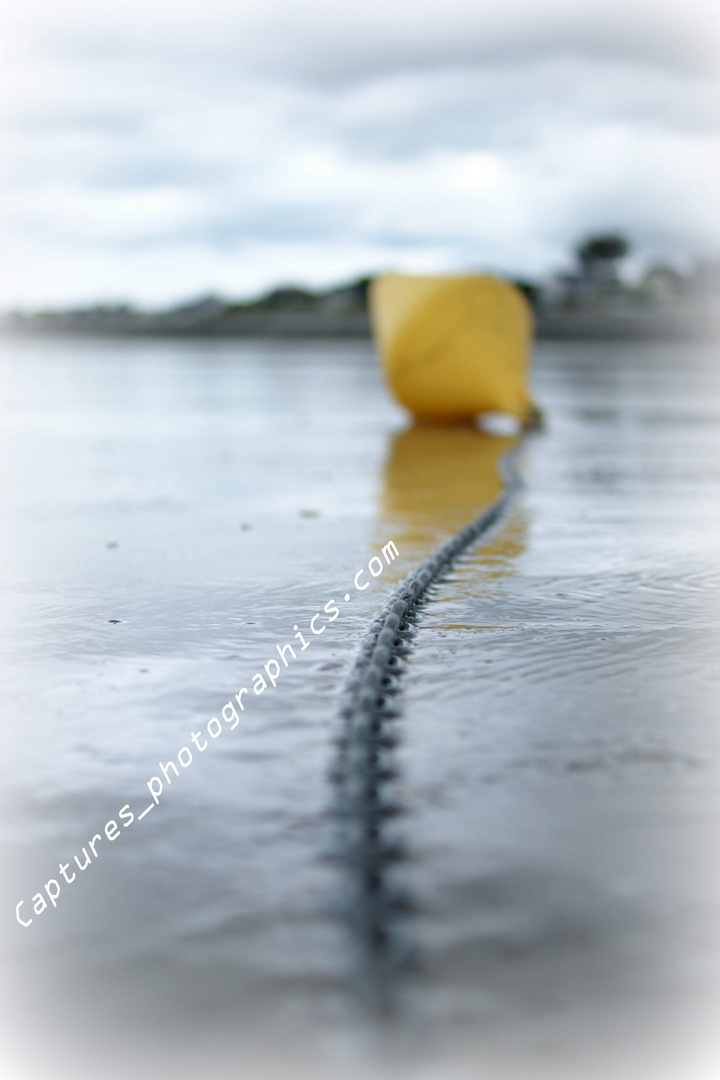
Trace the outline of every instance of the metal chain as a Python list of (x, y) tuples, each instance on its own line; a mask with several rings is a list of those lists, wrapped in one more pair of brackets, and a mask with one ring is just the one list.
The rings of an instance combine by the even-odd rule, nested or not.
[(394, 700), (399, 691), (409, 645), (422, 605), (458, 557), (482, 540), (504, 520), (520, 484), (515, 465), (516, 449), (503, 461), (504, 490), (498, 499), (472, 522), (435, 551), (403, 580), (375, 617), (363, 639), (355, 664), (345, 685), (340, 704), (341, 727), (331, 776), (335, 795), (333, 811), (339, 823), (336, 854), (345, 867), (345, 892), (344, 913), (352, 928), (359, 955), (360, 987), (369, 1006), (383, 1016), (392, 1012), (392, 975), (412, 962), (412, 953), (398, 924), (412, 909), (411, 899), (392, 882), (391, 866), (406, 855), (391, 823), (404, 809), (392, 795), (392, 782), (397, 776), (394, 750), (397, 740), (392, 727), (400, 715)]

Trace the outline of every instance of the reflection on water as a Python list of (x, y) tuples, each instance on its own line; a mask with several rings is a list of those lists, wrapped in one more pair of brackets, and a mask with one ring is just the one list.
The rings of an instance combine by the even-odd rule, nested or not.
[(384, 469), (380, 511), (384, 532), (393, 536), (401, 551), (409, 556), (414, 564), (428, 554), (435, 547), (467, 524), (500, 496), (504, 485), (500, 469), (501, 460), (519, 441), (515, 438), (491, 436), (470, 426), (433, 426), (419, 424), (392, 436)]
[[(519, 437), (494, 436), (469, 425), (448, 426), (417, 424), (390, 437), (383, 472), (375, 543), (383, 543), (392, 536), (400, 552), (400, 560), (387, 576), (388, 580), (399, 579), (451, 536), (468, 524), (497, 500), (504, 488), (502, 461), (520, 443)], [(525, 550), (527, 522), (523, 509), (517, 509), (489, 541), (471, 549), (453, 571), (459, 582), (466, 580), (471, 592), (477, 592), (479, 572), (484, 583), (513, 572), (514, 561)]]

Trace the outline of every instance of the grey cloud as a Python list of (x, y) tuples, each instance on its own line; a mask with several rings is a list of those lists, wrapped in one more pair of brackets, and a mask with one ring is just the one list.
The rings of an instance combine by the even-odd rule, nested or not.
[[(425, 153), (428, 148), (522, 148), (542, 138), (549, 124), (558, 127), (599, 122), (661, 126), (678, 131), (699, 132), (718, 129), (718, 83), (700, 73), (664, 68), (615, 54), (601, 59), (558, 51), (546, 56), (539, 42), (534, 54), (523, 61), (494, 56), (486, 61), (451, 65), (439, 43), (430, 69), (421, 72), (404, 66), (402, 47), (386, 75), (379, 64), (343, 68), (347, 77), (337, 85), (307, 84), (291, 61), (273, 77), (250, 79), (240, 50), (226, 43), (210, 59), (201, 52), (191, 57), (159, 49), (150, 64), (146, 56), (118, 50), (99, 65), (92, 52), (76, 68), (77, 89), (110, 97), (105, 110), (89, 111), (84, 100), (67, 101), (62, 112), (53, 104), (45, 117), (37, 113), (27, 121), (26, 131), (75, 130), (122, 146), (124, 139), (135, 139), (137, 148), (164, 136), (151, 121), (166, 118), (189, 114), (186, 147), (181, 148), (176, 132), (166, 159), (183, 175), (199, 175), (204, 151), (190, 135), (203, 122), (196, 102), (189, 100), (188, 86), (206, 107), (205, 125), (217, 124), (218, 106), (255, 99), (276, 104), (276, 115), (268, 114), (266, 131), (283, 126), (293, 140), (322, 138), (354, 154), (388, 158)], [(229, 139), (249, 138), (260, 148), (262, 131), (247, 129), (244, 117)], [(315, 70), (310, 61), (319, 48), (317, 42), (301, 60)], [(236, 157), (236, 147), (227, 145), (227, 161)], [(339, 53), (326, 42), (322, 52)]]
[(56, 135), (63, 135), (74, 131), (87, 132), (90, 136), (131, 138), (139, 134), (143, 126), (143, 119), (140, 112), (133, 113), (127, 109), (114, 111), (90, 109), (81, 103), (69, 111), (66, 105), (59, 105), (55, 102), (49, 102), (42, 105), (19, 110), (5, 121), (7, 129), (14, 132), (42, 137)]
[[(130, 231), (124, 235), (120, 233), (109, 238), (100, 231), (95, 234), (78, 232), (76, 220), (58, 216), (50, 219), (29, 217), (21, 222), (22, 233), (38, 242), (64, 243), (83, 250), (143, 251), (162, 248), (183, 249), (197, 245), (223, 252), (232, 252), (258, 242), (274, 243), (323, 242), (356, 236), (359, 230), (352, 224), (352, 207), (340, 205), (311, 205), (289, 202), (282, 204), (255, 201), (244, 204), (231, 198), (225, 193), (224, 198), (209, 201), (204, 210), (189, 220), (167, 227), (161, 223), (147, 228), (139, 236)], [(411, 242), (421, 242), (421, 236)]]
[(288, 0), (268, 0), (260, 7), (218, 5), (207, 19), (169, 19), (163, 23), (130, 6), (127, 18), (113, 25), (112, 19), (70, 19), (56, 26), (47, 50), (82, 60), (94, 56), (107, 61), (127, 53), (141, 59), (163, 57), (177, 66), (235, 62), (245, 75), (287, 78), (313, 85), (345, 86), (399, 72), (416, 73), (487, 63), (515, 63), (566, 56), (596, 61), (618, 60), (687, 73), (717, 68), (717, 26), (708, 21), (713, 6), (681, 5), (591, 0), (552, 0), (539, 4), (530, 0), (508, 0), (503, 4), (446, 0), (444, 4), (386, 2), (304, 3)]
[(208, 241), (221, 249), (234, 249), (249, 242), (264, 241), (270, 242), (327, 241), (354, 230), (348, 228), (348, 208), (336, 206), (328, 207), (287, 203), (283, 205), (256, 205), (244, 209), (228, 205), (209, 215), (200, 223), (191, 228), (174, 232), (170, 242), (183, 244), (189, 241)]
[(503, 148), (519, 149), (543, 140), (549, 126), (560, 128), (600, 122), (663, 127), (675, 131), (710, 132), (720, 129), (720, 119), (716, 105), (717, 87), (698, 79), (688, 79), (623, 64), (589, 64), (569, 59), (440, 72), (429, 76), (394, 76), (336, 98), (324, 113), (318, 108), (318, 117), (335, 138), (354, 151), (385, 157), (403, 156), (424, 152), (430, 145), (440, 149)]

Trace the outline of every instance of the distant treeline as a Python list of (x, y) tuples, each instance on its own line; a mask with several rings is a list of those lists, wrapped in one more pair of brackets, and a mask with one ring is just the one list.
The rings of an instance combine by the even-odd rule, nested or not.
[[(699, 266), (690, 274), (683, 275), (670, 266), (652, 265), (640, 281), (629, 287), (619, 276), (618, 264), (628, 250), (627, 242), (613, 234), (588, 239), (577, 249), (577, 269), (540, 284), (520, 279), (513, 283), (526, 295), (535, 313), (537, 335), (542, 338), (659, 338), (715, 336), (718, 323), (716, 312), (720, 295), (720, 265), (712, 263)], [(129, 305), (98, 305), (69, 309), (11, 313), (4, 320), (4, 330), (16, 333), (92, 335), (101, 336), (294, 337), (328, 337), (365, 338), (369, 337), (368, 296), (371, 277), (363, 277), (348, 284), (317, 292), (298, 286), (279, 287), (256, 299), (244, 302), (209, 296), (160, 311), (141, 311)]]

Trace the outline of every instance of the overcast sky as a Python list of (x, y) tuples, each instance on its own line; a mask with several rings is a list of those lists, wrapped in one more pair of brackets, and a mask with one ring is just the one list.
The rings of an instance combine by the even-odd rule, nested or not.
[(720, 253), (720, 7), (715, 0), (473, 0), (413, 3), (391, 0), (0, 0), (1, 306), (121, 301), (152, 305), (208, 293), (248, 297), (273, 284), (297, 282), (320, 286), (381, 269), (436, 270), (489, 269), (535, 277), (563, 266), (576, 240), (591, 231), (621, 228), (645, 257), (707, 256)]

